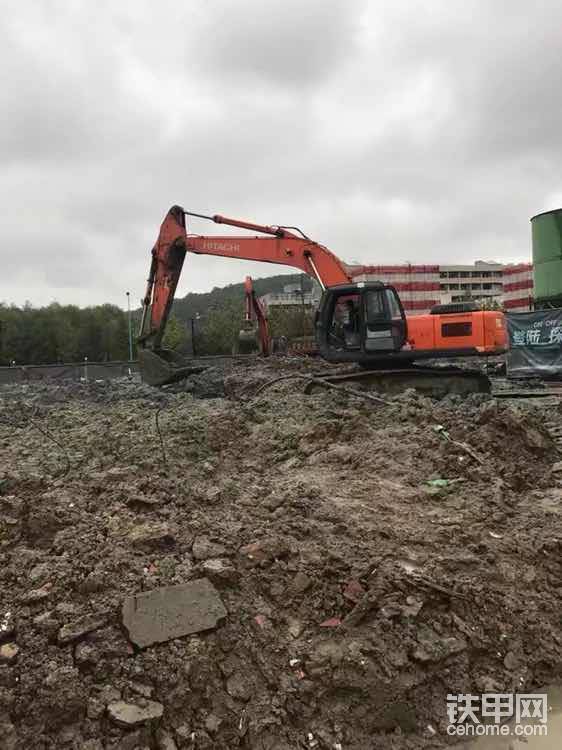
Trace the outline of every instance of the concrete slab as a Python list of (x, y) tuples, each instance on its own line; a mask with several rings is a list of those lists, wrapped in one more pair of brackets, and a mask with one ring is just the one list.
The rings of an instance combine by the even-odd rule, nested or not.
[(183, 584), (155, 589), (129, 597), (123, 602), (122, 615), (123, 623), (128, 632), (130, 640), (141, 649), (156, 643), (161, 643), (179, 637), (215, 628), (217, 623), (228, 614), (217, 591), (208, 579), (203, 578)]

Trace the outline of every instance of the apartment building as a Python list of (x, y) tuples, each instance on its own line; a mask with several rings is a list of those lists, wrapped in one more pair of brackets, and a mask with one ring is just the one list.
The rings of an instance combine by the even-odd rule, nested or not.
[(503, 291), (503, 278), (504, 264), (491, 262), (477, 261), (472, 265), (439, 265), (440, 301), (443, 304), (470, 300), (483, 301), (495, 300), (500, 305)]

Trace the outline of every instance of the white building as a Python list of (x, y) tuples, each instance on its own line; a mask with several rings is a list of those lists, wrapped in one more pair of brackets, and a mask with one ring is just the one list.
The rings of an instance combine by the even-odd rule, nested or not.
[(440, 304), (447, 304), (452, 302), (494, 300), (501, 305), (503, 288), (503, 273), (504, 265), (496, 262), (477, 261), (472, 265), (439, 265)]

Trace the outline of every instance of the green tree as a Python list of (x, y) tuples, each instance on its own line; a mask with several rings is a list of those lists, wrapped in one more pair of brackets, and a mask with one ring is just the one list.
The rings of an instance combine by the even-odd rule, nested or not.
[(163, 346), (176, 351), (185, 349), (187, 341), (187, 336), (185, 327), (173, 313), (169, 318), (166, 327), (165, 333), (163, 339)]

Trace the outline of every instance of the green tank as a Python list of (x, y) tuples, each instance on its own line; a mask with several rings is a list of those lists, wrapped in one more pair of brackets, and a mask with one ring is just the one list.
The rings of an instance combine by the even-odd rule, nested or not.
[(536, 307), (562, 306), (562, 208), (538, 214), (531, 218), (534, 289), (535, 303)]

